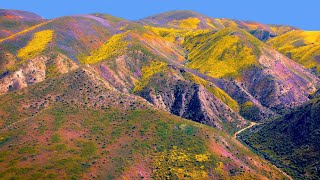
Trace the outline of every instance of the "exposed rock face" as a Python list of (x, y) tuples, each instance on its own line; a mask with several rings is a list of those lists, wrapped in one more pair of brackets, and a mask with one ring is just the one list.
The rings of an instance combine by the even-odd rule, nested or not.
[(25, 64), (16, 71), (5, 76), (0, 79), (0, 94), (6, 93), (6, 92), (23, 88), (38, 82), (44, 81), (46, 73), (45, 68), (46, 70), (45, 62), (48, 59), (41, 57), (38, 58), (32, 59)]
[(270, 31), (262, 30), (253, 30), (249, 32), (251, 33), (249, 34), (251, 34), (260, 40), (264, 42), (271, 38), (276, 36), (276, 35), (271, 33)]
[(168, 75), (165, 77), (160, 78), (157, 74), (149, 83), (149, 85), (140, 92), (138, 94), (159, 108), (164, 109), (169, 112), (178, 116), (188, 119), (220, 129), (223, 129), (230, 133), (232, 133), (236, 130), (246, 125), (247, 121), (245, 120), (224, 103), (211, 93), (203, 86), (189, 81), (178, 75)]
[(24, 63), (14, 71), (5, 71), (0, 78), (0, 94), (3, 94), (9, 91), (17, 90), (31, 85), (36, 83), (41, 82), (47, 78), (50, 73), (57, 75), (58, 74), (63, 74), (68, 72), (74, 69), (78, 66), (70, 60), (65, 56), (60, 54), (54, 56), (48, 55), (39, 56), (29, 60)]
[(300, 65), (291, 60), (277, 52), (277, 51), (265, 49), (263, 55), (259, 59), (259, 63), (263, 66), (262, 69), (258, 68), (254, 68), (245, 72), (244, 75), (243, 82), (248, 91), (263, 105), (267, 107), (275, 110), (286, 109), (298, 106), (310, 99), (307, 97), (316, 90), (316, 85), (318, 81), (317, 77), (307, 70)]
[[(259, 100), (254, 97), (244, 86), (244, 84), (234, 80), (223, 80), (221, 79), (216, 82), (217, 85), (227, 93), (240, 104), (240, 115), (247, 119), (255, 121), (258, 121), (275, 116), (276, 114), (275, 112), (261, 104)], [(243, 105), (249, 102), (252, 103), (251, 107), (244, 107)]]

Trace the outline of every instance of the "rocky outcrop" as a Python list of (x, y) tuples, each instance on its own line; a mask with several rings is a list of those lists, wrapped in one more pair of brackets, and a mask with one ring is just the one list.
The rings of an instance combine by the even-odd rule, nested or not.
[(265, 42), (271, 38), (275, 37), (276, 35), (272, 33), (269, 31), (257, 29), (258, 30), (252, 30), (248, 32), (260, 40), (264, 42)]
[[(217, 80), (216, 85), (220, 87), (222, 89), (234, 99), (237, 101), (240, 106), (240, 110), (239, 114), (243, 117), (249, 120), (254, 121), (260, 121), (265, 119), (268, 118), (276, 116), (277, 113), (273, 111), (267, 107), (261, 104), (259, 100), (254, 97), (246, 88), (243, 83), (233, 80), (226, 80), (221, 79)], [(251, 106), (247, 106), (248, 103)]]
[(175, 115), (220, 129), (225, 130), (230, 133), (234, 133), (238, 129), (246, 125), (247, 121), (240, 116), (208, 90), (203, 86), (187, 80), (182, 77), (181, 74), (168, 74), (164, 77), (160, 77), (161, 75), (157, 74), (150, 80), (148, 85), (141, 91), (137, 93), (159, 108), (167, 111)]
[(263, 105), (276, 111), (283, 109), (289, 109), (300, 105), (305, 102), (309, 100), (308, 96), (316, 90), (316, 86), (319, 82), (317, 77), (297, 63), (291, 60), (274, 50), (264, 49), (263, 53), (259, 59), (259, 62), (262, 68), (254, 68), (249, 70), (244, 73), (242, 82), (247, 90)]
[(70, 60), (66, 56), (59, 54), (50, 54), (36, 57), (27, 61), (21, 65), (17, 67), (11, 66), (12, 71), (7, 71), (9, 70), (4, 71), (0, 77), (0, 94), (3, 94), (7, 92), (20, 89), (34, 84), (42, 81), (51, 76), (66, 73), (77, 68), (77, 65)]

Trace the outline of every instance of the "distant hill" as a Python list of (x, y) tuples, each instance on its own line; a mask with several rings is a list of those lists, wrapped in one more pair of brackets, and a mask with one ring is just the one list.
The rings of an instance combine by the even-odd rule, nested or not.
[(33, 13), (22, 11), (14, 10), (10, 10), (0, 9), (0, 28), (1, 26), (0, 33), (0, 40), (11, 35), (28, 28), (46, 21), (41, 17)]
[(218, 30), (229, 27), (235, 28), (236, 27), (247, 30), (250, 33), (259, 39), (265, 41), (276, 36), (298, 28), (288, 26), (276, 25), (267, 25), (256, 22), (248, 21), (242, 21), (224, 18), (214, 18), (203, 15), (193, 11), (172, 11), (170, 12), (163, 13), (148, 17), (139, 21), (140, 23), (153, 26), (169, 27), (173, 28), (194, 30), (197, 29), (205, 29)]

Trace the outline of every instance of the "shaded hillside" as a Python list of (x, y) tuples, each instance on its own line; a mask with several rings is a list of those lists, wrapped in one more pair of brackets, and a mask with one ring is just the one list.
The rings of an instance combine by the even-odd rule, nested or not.
[(237, 130), (247, 125), (247, 121), (242, 118), (237, 112), (239, 112), (239, 107), (236, 101), (223, 91), (212, 83), (206, 81), (182, 69), (159, 62), (154, 62), (147, 66), (143, 67), (142, 72), (143, 75), (140, 82), (135, 85), (134, 92), (149, 101), (157, 107), (168, 111), (175, 115), (217, 128), (218, 129), (226, 131), (232, 134)]
[(253, 129), (240, 134), (240, 139), (251, 147), (256, 151), (267, 159), (275, 163), (278, 167), (282, 167), (288, 174), (297, 179), (320, 179), (320, 170), (319, 172), (320, 163), (319, 159), (320, 153), (320, 120), (319, 116), (320, 108), (320, 98), (315, 98), (301, 107), (283, 116), (268, 123), (258, 126)]

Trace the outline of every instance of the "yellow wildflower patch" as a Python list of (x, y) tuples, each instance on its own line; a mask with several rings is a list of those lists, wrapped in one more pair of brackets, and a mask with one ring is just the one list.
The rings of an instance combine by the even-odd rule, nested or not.
[[(220, 31), (215, 34), (210, 34), (202, 36), (197, 37), (188, 41), (184, 43), (185, 48), (189, 50), (188, 58), (190, 62), (187, 66), (193, 69), (199, 70), (201, 73), (205, 73), (213, 77), (218, 78), (229, 76), (238, 76), (242, 70), (254, 64), (258, 64), (257, 60), (257, 56), (259, 52), (257, 46), (260, 42), (246, 32), (239, 30), (234, 31), (232, 28), (227, 28)], [(204, 43), (197, 43), (202, 42)]]
[(212, 20), (208, 18), (206, 20), (207, 25), (215, 29), (217, 29), (215, 25), (212, 24)]
[(209, 160), (209, 158), (208, 154), (196, 154), (195, 156), (196, 160), (200, 162), (207, 161)]
[(89, 64), (93, 64), (99, 62), (103, 60), (107, 60), (111, 58), (119, 55), (124, 51), (127, 49), (128, 42), (124, 40), (124, 38), (127, 33), (123, 33), (121, 34), (116, 34), (114, 35), (105, 43), (98, 49), (93, 51), (90, 53), (91, 55), (87, 57), (80, 60), (82, 62), (80, 63)]
[(198, 25), (201, 21), (197, 18), (193, 18), (191, 17), (186, 19), (180, 20), (174, 20), (170, 22), (169, 21), (169, 25), (171, 24), (173, 25), (178, 24), (179, 27), (185, 29), (197, 29), (198, 27)]
[[(209, 179), (207, 171), (211, 168), (215, 167), (215, 162), (211, 159), (212, 157), (208, 152), (203, 154), (196, 154), (192, 153), (176, 148), (168, 152), (164, 152), (158, 153), (155, 157), (153, 165), (154, 172), (153, 173), (153, 177), (156, 179), (162, 179), (164, 178), (171, 179), (175, 177), (179, 179)], [(194, 165), (198, 162), (201, 165)]]
[(19, 50), (17, 56), (22, 59), (25, 60), (32, 58), (36, 56), (40, 53), (44, 51), (49, 42), (51, 42), (54, 34), (54, 31), (52, 30), (46, 30), (42, 31), (35, 33), (33, 39), (23, 48)]
[(164, 62), (157, 61), (153, 61), (149, 66), (144, 66), (142, 69), (142, 76), (140, 81), (136, 83), (135, 87), (134, 88), (134, 92), (142, 90), (147, 84), (149, 79), (155, 74), (160, 72), (164, 70), (165, 70), (167, 64)]
[(143, 26), (147, 29), (152, 31), (156, 34), (162, 37), (171, 42), (179, 42), (177, 43), (182, 44), (184, 43), (184, 39), (189, 36), (197, 36), (197, 35), (209, 32), (211, 30), (186, 30), (182, 29), (166, 28), (161, 27)]
[(320, 64), (319, 60), (320, 54), (320, 31), (310, 31), (294, 30), (281, 35), (272, 39), (267, 42), (269, 44), (274, 48), (286, 55), (290, 58), (296, 61), (301, 64), (307, 68), (312, 68), (316, 67), (318, 72), (320, 72)]

